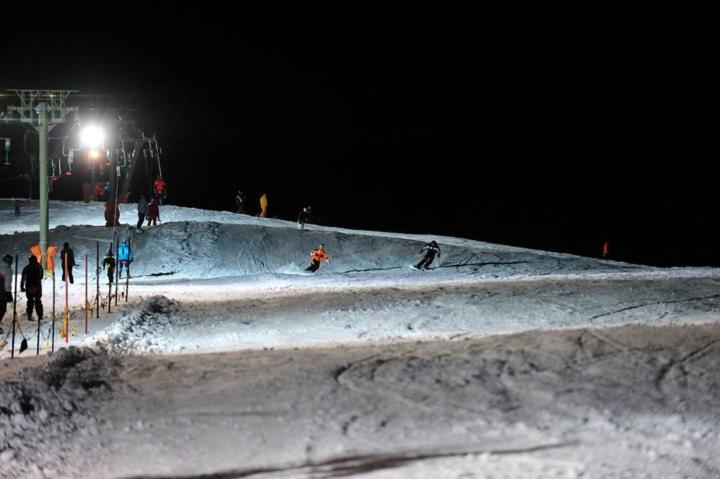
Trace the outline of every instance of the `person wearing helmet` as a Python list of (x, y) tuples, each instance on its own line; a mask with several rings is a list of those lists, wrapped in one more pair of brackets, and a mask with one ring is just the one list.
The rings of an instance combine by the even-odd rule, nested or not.
[(129, 273), (129, 265), (133, 260), (133, 254), (130, 248), (127, 240), (123, 240), (119, 246), (118, 251), (118, 277), (122, 278), (123, 269), (126, 268)]
[(116, 264), (116, 260), (113, 253), (112, 248), (109, 248), (103, 260), (103, 270), (107, 269), (108, 279), (110, 284), (113, 283), (114, 279)]
[(433, 240), (425, 245), (420, 251), (421, 254), (424, 250), (426, 252), (424, 258), (413, 268), (420, 270), (427, 270), (431, 263), (432, 263), (436, 256), (440, 257), (440, 249), (436, 241)]
[(329, 263), (329, 258), (327, 254), (324, 249), (324, 244), (320, 244), (319, 247), (314, 249), (311, 253), (311, 265), (304, 271), (315, 272), (318, 270), (321, 261), (326, 261), (324, 262)]

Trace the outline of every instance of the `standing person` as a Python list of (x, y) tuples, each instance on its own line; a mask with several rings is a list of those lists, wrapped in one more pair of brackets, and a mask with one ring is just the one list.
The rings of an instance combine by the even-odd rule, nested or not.
[(324, 249), (324, 244), (320, 244), (319, 247), (314, 249), (311, 253), (311, 264), (305, 271), (315, 272), (318, 270), (321, 261), (326, 261), (324, 262), (329, 263), (329, 258), (327, 254)]
[[(12, 290), (13, 272), (12, 267), (13, 257), (7, 253), (2, 259), (2, 264), (0, 264), (0, 324), (2, 321), (7, 309), (7, 304), (13, 300)], [(0, 325), (0, 334), (2, 334), (2, 328)]]
[(297, 219), (298, 229), (304, 230), (305, 224), (309, 222), (312, 215), (311, 206), (307, 206), (302, 209), (299, 213)]
[(118, 258), (117, 256), (118, 264), (118, 277), (122, 278), (123, 269), (126, 268), (129, 272), (129, 265), (133, 260), (133, 255), (127, 240), (123, 240), (120, 245), (118, 249)]
[(433, 240), (425, 245), (420, 251), (420, 253), (426, 251), (424, 258), (416, 265), (414, 267), (415, 269), (422, 270), (426, 270), (434, 260), (436, 256), (440, 257), (440, 249), (437, 243)]
[(103, 270), (107, 269), (108, 273), (108, 277), (109, 283), (113, 283), (115, 272), (116, 262), (115, 258), (113, 254), (112, 248), (109, 248), (103, 260)]
[(68, 242), (64, 242), (61, 252), (62, 281), (65, 282), (65, 272), (67, 267), (69, 281), (72, 285), (74, 281), (72, 269), (76, 264), (74, 258), (74, 252), (70, 247)]
[(148, 216), (148, 226), (153, 225), (154, 227), (157, 223), (157, 220), (159, 220), (159, 208), (154, 198), (151, 198), (149, 203), (147, 212)]
[(108, 200), (105, 205), (105, 211), (104, 216), (106, 223), (106, 227), (119, 226), (120, 211), (118, 207), (113, 200)]
[(26, 293), (27, 303), (27, 308), (26, 312), (28, 320), (32, 322), (32, 313), (34, 308), (40, 320), (43, 316), (43, 307), (41, 299), (42, 295), (42, 289), (41, 282), (43, 278), (43, 271), (35, 256), (29, 256), (28, 265), (23, 268), (20, 287), (21, 291)]
[(260, 206), (260, 211), (258, 214), (259, 217), (266, 218), (268, 215), (268, 201), (267, 194), (263, 193), (260, 198), (259, 200)]
[(245, 214), (246, 212), (245, 200), (245, 196), (242, 190), (238, 190), (235, 200), (236, 204), (236, 212), (241, 214)]
[(610, 254), (609, 249), (609, 240), (605, 240), (602, 246), (602, 258), (605, 259), (609, 258)]
[(105, 190), (102, 183), (98, 182), (94, 187), (94, 191), (96, 199), (100, 201), (104, 199), (105, 195)]
[(154, 183), (154, 192), (157, 199), (159, 205), (163, 204), (165, 198), (166, 188), (166, 183), (163, 179), (162, 176), (158, 176), (158, 177)]
[(141, 194), (138, 203), (137, 207), (138, 215), (138, 221), (136, 227), (137, 231), (142, 232), (142, 225), (148, 212), (148, 203), (144, 194)]
[(16, 199), (14, 203), (14, 216), (19, 217), (21, 214), (21, 201), (18, 199)]

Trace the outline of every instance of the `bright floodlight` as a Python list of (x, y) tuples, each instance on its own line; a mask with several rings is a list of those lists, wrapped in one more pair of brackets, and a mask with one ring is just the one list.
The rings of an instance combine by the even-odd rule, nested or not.
[(84, 128), (81, 132), (81, 143), (83, 147), (90, 148), (99, 148), (103, 144), (105, 136), (104, 132), (101, 128), (97, 126), (92, 125)]

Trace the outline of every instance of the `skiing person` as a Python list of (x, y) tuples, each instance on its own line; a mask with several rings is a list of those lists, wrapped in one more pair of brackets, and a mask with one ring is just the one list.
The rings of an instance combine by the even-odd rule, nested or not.
[(297, 219), (298, 229), (304, 230), (305, 224), (309, 222), (312, 216), (311, 206), (307, 206), (302, 209), (299, 213)]
[(425, 245), (420, 251), (420, 253), (426, 251), (424, 258), (416, 265), (414, 267), (415, 269), (422, 270), (426, 270), (434, 260), (436, 256), (440, 257), (440, 249), (437, 243), (433, 240)]
[(162, 205), (165, 198), (166, 188), (166, 184), (162, 177), (158, 175), (158, 177), (154, 183), (154, 192), (157, 199), (159, 205)]
[(151, 198), (148, 207), (147, 214), (148, 222), (148, 226), (153, 225), (153, 226), (157, 225), (157, 220), (159, 220), (159, 208), (153, 197)]
[(131, 251), (127, 240), (123, 240), (120, 245), (118, 249), (118, 275), (121, 279), (124, 267), (129, 273), (129, 265), (133, 260), (133, 255)]
[(236, 212), (239, 213), (244, 214), (246, 213), (245, 202), (245, 196), (242, 190), (238, 190), (235, 200), (236, 204)]
[(61, 251), (62, 280), (65, 281), (65, 272), (67, 267), (67, 269), (69, 281), (72, 285), (74, 281), (72, 269), (76, 264), (74, 258), (74, 252), (70, 247), (68, 242), (65, 242)]
[(311, 264), (305, 271), (315, 272), (318, 270), (321, 261), (326, 261), (324, 262), (329, 263), (329, 258), (327, 254), (324, 249), (324, 244), (320, 244), (319, 247), (314, 249), (311, 253)]
[[(13, 300), (12, 290), (13, 272), (12, 267), (13, 257), (7, 253), (2, 259), (2, 263), (0, 266), (0, 324), (2, 321), (7, 309), (7, 304)], [(0, 325), (0, 334), (2, 334), (2, 328)]]
[(141, 194), (137, 205), (138, 219), (137, 226), (136, 224), (137, 231), (142, 232), (142, 225), (148, 212), (148, 203), (144, 194)]
[(259, 200), (260, 206), (260, 211), (258, 214), (259, 217), (266, 218), (268, 215), (268, 201), (266, 193), (263, 193), (260, 198)]
[(113, 254), (112, 248), (109, 248), (103, 260), (103, 271), (107, 268), (108, 272), (108, 277), (109, 283), (113, 283), (113, 280), (115, 272), (116, 262), (115, 258)]
[(20, 287), (21, 291), (26, 293), (27, 303), (26, 313), (28, 320), (32, 322), (32, 313), (34, 308), (37, 314), (39, 320), (43, 318), (43, 307), (41, 299), (42, 295), (42, 289), (41, 282), (44, 276), (42, 268), (35, 256), (29, 256), (28, 265), (23, 268)]

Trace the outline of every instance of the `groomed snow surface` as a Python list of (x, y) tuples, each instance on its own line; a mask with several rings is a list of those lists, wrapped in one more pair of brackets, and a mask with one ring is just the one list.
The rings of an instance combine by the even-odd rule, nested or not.
[[(182, 477), (199, 478), (360, 477), (364, 478), (607, 477), (719, 477), (720, 469), (720, 270), (709, 268), (654, 268), (442, 237), (359, 231), (309, 225), (301, 232), (293, 222), (171, 206), (161, 206), (161, 225), (135, 233), (135, 205), (121, 205), (121, 228), (104, 228), (102, 203), (52, 202), (50, 209), (50, 244), (71, 243), (76, 257), (75, 282), (68, 291), (72, 335), (68, 344), (58, 336), (64, 311), (65, 286), (56, 277), (56, 352), (49, 356), (53, 280), (43, 281), (44, 319), (40, 326), (40, 356), (35, 355), (38, 323), (26, 321), (24, 294), (18, 304), (18, 320), (31, 348), (19, 355), (19, 332), (12, 361), (8, 344), (0, 353), (0, 477)], [(113, 238), (129, 239), (135, 255), (125, 297), (125, 277), (107, 313), (108, 289), (105, 272), (100, 272), (102, 313), (88, 321), (89, 333), (84, 335), (85, 254), (88, 258), (90, 300), (95, 303), (97, 241), (103, 255)], [(18, 254), (23, 268), (30, 246), (37, 243), (38, 202), (23, 201), (20, 217), (13, 216), (13, 200), (0, 200), (0, 254)], [(413, 271), (407, 266), (420, 260), (419, 249), (432, 238), (439, 242), (443, 254), (430, 271)], [(310, 251), (322, 242), (331, 258), (316, 274), (305, 273)], [(1, 326), (10, 330), (12, 305)]]

